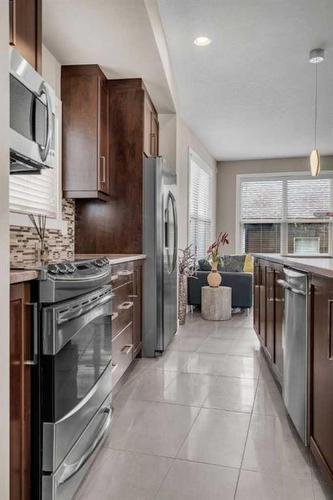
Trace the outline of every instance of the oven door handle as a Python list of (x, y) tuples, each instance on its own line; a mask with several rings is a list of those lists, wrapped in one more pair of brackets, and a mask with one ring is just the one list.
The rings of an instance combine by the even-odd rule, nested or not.
[(88, 448), (84, 453), (79, 460), (71, 464), (65, 464), (63, 473), (61, 475), (58, 482), (59, 485), (63, 484), (76, 474), (85, 464), (93, 454), (107, 432), (110, 426), (112, 418), (112, 412), (111, 407), (107, 406), (102, 411), (106, 416), (100, 431), (96, 437)]
[(77, 318), (88, 312), (92, 309), (99, 306), (103, 305), (111, 300), (114, 294), (111, 292), (102, 297), (97, 301), (92, 301), (88, 304), (69, 311), (68, 313), (63, 313), (57, 320), (57, 325), (62, 325), (67, 322)]

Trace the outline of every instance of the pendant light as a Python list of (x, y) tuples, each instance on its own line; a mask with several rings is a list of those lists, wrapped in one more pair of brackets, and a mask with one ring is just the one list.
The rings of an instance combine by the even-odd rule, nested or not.
[(314, 148), (310, 154), (310, 170), (312, 176), (318, 176), (320, 172), (320, 153), (317, 147), (317, 114), (318, 86), (318, 64), (324, 60), (324, 50), (319, 48), (320, 49), (314, 49), (310, 51), (309, 60), (310, 64), (315, 64), (315, 92), (314, 115)]

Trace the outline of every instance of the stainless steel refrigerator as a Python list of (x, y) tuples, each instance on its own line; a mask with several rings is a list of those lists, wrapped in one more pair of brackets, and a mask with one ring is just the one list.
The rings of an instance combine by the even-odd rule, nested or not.
[(143, 288), (144, 301), (143, 306), (143, 356), (153, 357), (163, 352), (176, 332), (177, 328), (177, 256), (178, 236), (176, 201), (176, 174), (168, 169), (165, 160), (161, 157), (145, 158), (144, 167), (143, 240), (143, 250), (147, 257), (145, 262)]

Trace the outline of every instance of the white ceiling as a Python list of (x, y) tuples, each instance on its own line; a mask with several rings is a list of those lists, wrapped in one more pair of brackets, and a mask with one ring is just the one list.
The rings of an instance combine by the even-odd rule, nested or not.
[(99, 64), (108, 78), (133, 78), (142, 77), (159, 113), (174, 112), (174, 106), (156, 44), (153, 32), (143, 0), (43, 0), (43, 40), (45, 44), (61, 64)]
[[(308, 63), (309, 50), (316, 47), (326, 48), (326, 60), (318, 67), (319, 90), (318, 144), (322, 154), (333, 154), (333, 0), (159, 0), (160, 12), (169, 50), (182, 116), (216, 159), (229, 160), (301, 156), (307, 155), (314, 145), (314, 66)], [(199, 35), (208, 35), (213, 43), (207, 47), (196, 47), (192, 40)]]

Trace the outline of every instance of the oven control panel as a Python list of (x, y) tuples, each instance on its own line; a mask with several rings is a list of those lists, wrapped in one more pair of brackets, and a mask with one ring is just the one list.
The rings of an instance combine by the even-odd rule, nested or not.
[(107, 257), (100, 257), (100, 258), (83, 261), (70, 262), (52, 263), (48, 265), (47, 269), (47, 273), (54, 278), (59, 277), (63, 277), (67, 276), (69, 279), (78, 276), (97, 275), (106, 270), (110, 265), (109, 261)]

